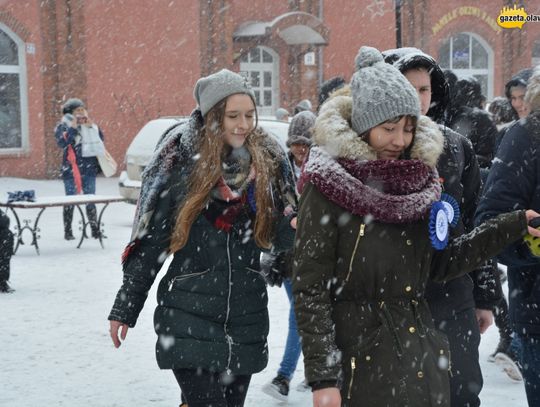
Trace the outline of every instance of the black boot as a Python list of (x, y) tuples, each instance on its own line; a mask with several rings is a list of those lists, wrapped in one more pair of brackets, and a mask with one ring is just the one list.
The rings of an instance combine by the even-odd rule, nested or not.
[(10, 286), (7, 281), (1, 281), (0, 284), (0, 293), (13, 293), (15, 290), (12, 288)]
[(73, 206), (67, 206), (63, 207), (63, 214), (64, 232), (64, 236), (65, 240), (74, 240), (75, 238), (72, 231), (72, 224), (74, 208)]
[(91, 230), (91, 234), (93, 238), (98, 239), (103, 237), (101, 233), (100, 226), (98, 223), (97, 218), (97, 210), (95, 206), (90, 206), (89, 204), (86, 208), (87, 216), (90, 224)]

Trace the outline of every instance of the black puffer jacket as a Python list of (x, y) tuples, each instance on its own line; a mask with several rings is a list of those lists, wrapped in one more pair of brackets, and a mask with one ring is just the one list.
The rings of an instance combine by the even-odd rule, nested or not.
[(481, 168), (489, 168), (495, 153), (495, 147), (498, 131), (488, 112), (478, 108), (481, 92), (480, 84), (472, 78), (470, 79), (459, 79), (455, 87), (457, 87), (454, 99), (450, 103), (448, 111), (447, 125), (455, 131), (467, 137), (471, 142)]

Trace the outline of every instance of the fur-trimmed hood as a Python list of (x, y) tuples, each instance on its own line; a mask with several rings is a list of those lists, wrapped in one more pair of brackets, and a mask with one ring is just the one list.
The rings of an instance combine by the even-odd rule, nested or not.
[[(376, 152), (351, 128), (352, 97), (341, 90), (340, 95), (334, 97), (326, 102), (321, 109), (314, 128), (314, 142), (332, 156), (335, 157), (369, 161), (377, 159)], [(435, 167), (444, 147), (444, 138), (437, 125), (426, 116), (421, 116), (418, 121), (415, 137), (411, 151), (411, 158), (420, 160), (430, 167)]]

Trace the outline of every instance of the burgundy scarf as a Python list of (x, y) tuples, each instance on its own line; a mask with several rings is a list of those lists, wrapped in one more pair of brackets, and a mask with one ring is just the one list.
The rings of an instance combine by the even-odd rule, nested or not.
[(425, 218), (428, 214), (432, 203), (440, 199), (441, 189), (436, 170), (429, 167), (420, 160), (384, 160), (362, 161), (339, 158), (337, 161), (320, 147), (314, 147), (310, 152), (309, 159), (305, 166), (303, 177), (310, 182), (329, 200), (358, 216), (372, 215), (375, 220), (386, 223), (409, 223)]

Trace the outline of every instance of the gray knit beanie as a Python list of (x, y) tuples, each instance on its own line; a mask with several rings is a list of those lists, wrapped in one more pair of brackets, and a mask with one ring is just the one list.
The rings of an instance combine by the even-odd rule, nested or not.
[(289, 147), (294, 144), (304, 144), (310, 146), (312, 143), (312, 129), (315, 123), (316, 119), (316, 115), (310, 111), (302, 111), (293, 117), (289, 126), (288, 133), (288, 138), (286, 143), (287, 147)]
[(69, 98), (62, 106), (62, 113), (65, 114), (71, 114), (75, 111), (74, 110), (80, 107), (85, 107), (85, 106), (82, 100), (77, 98)]
[(213, 107), (219, 102), (229, 96), (235, 94), (246, 94), (250, 96), (256, 106), (254, 93), (249, 84), (247, 79), (238, 74), (226, 69), (223, 69), (218, 72), (202, 78), (198, 80), (194, 89), (194, 96), (200, 108), (202, 115), (205, 116), (208, 112)]
[(352, 129), (360, 135), (386, 121), (403, 115), (420, 116), (420, 105), (418, 96), (416, 91), (407, 79), (394, 67), (385, 63), (382, 55), (376, 48), (362, 46), (355, 60), (356, 69), (351, 82), (351, 90), (353, 102), (352, 113)]

